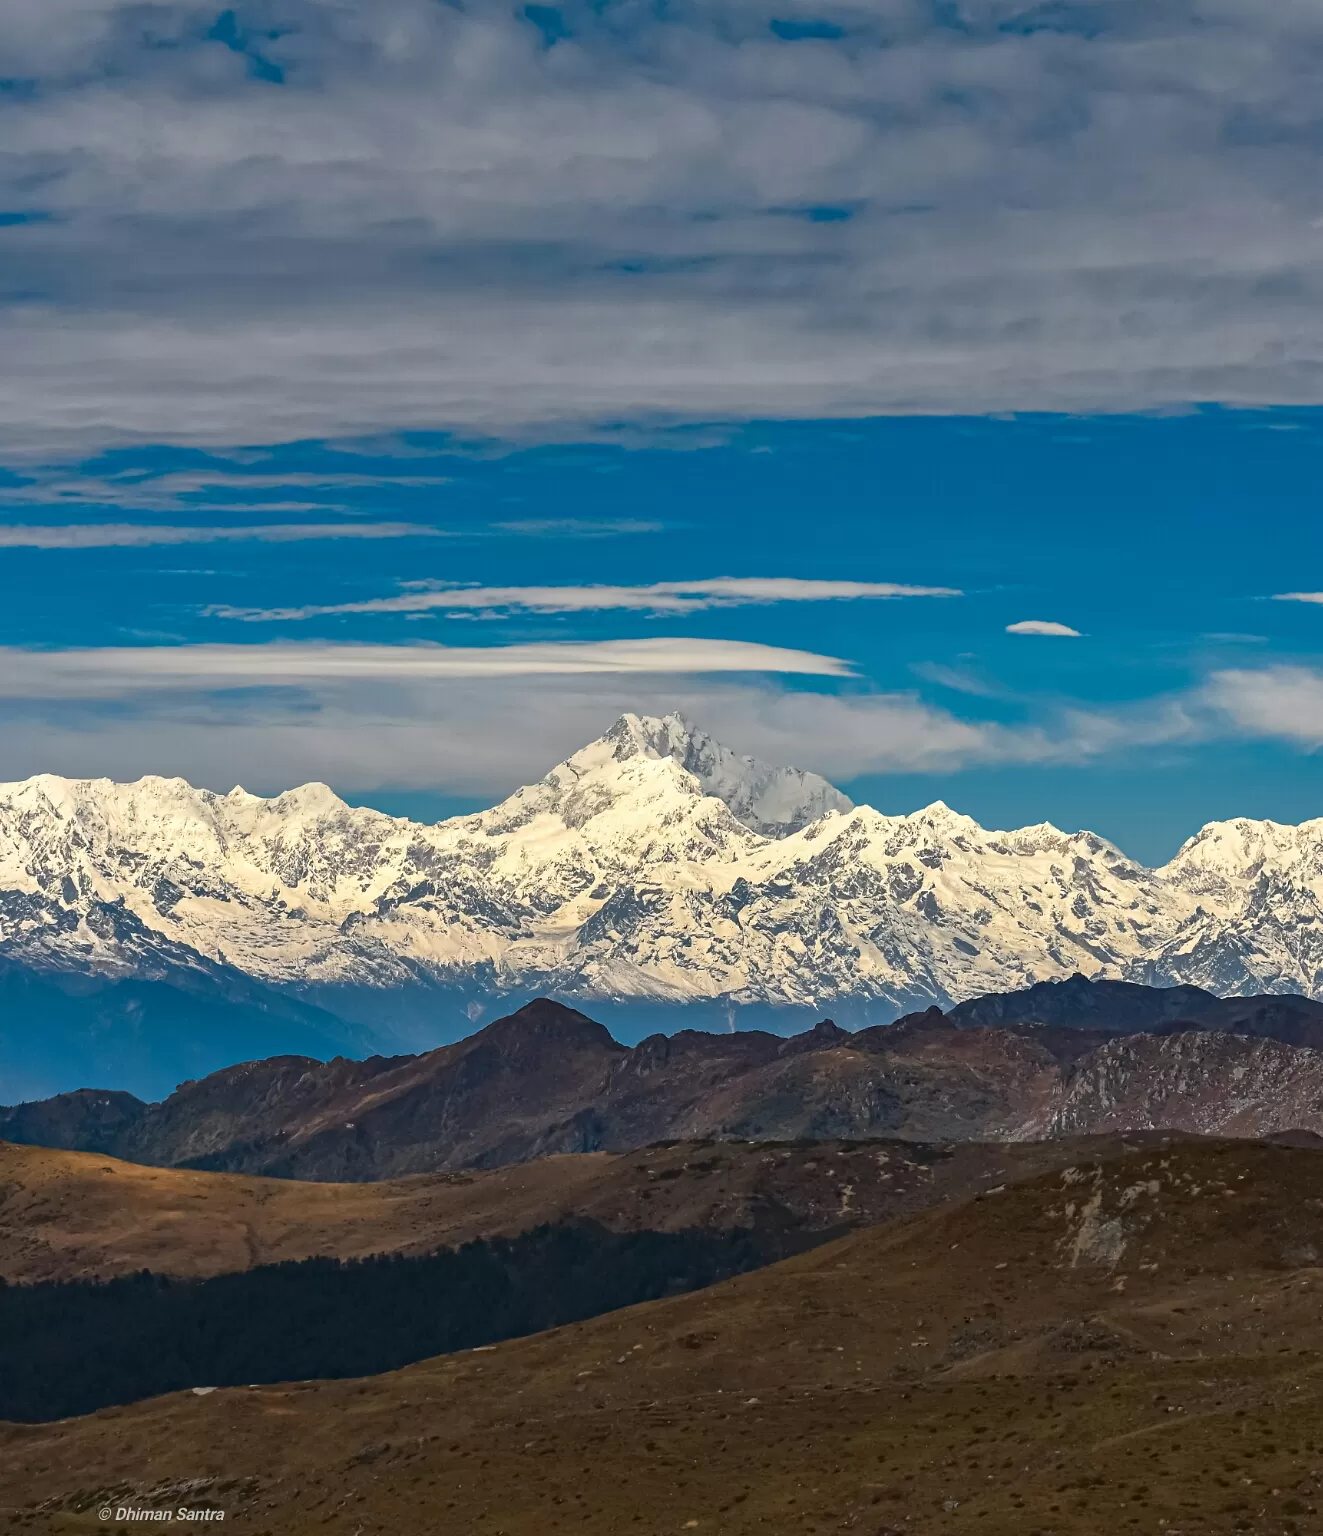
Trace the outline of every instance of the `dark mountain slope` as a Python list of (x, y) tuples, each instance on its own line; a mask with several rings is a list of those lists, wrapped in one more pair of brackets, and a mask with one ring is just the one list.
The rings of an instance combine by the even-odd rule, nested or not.
[[(1001, 1140), (1141, 1127), (1258, 1136), (1294, 1129), (1323, 1131), (1323, 1052), (1291, 1041), (1314, 1039), (1313, 1003), (1289, 997), (1223, 1001), (1187, 988), (1161, 991), (1076, 981), (1028, 997), (988, 999), (988, 1014), (1026, 1015), (988, 1026), (974, 1008), (956, 1018), (933, 1010), (853, 1035), (825, 1022), (790, 1040), (756, 1031), (720, 1036), (688, 1030), (625, 1048), (584, 1014), (542, 998), (456, 1044), (419, 1056), (318, 1061), (302, 1054), (246, 1063), (188, 1083), (155, 1105), (91, 1092), (0, 1112), (0, 1137), (104, 1152), (143, 1163), (316, 1180), (368, 1180), (449, 1168), (489, 1168), (557, 1153), (626, 1150), (670, 1138), (758, 1139), (898, 1137), (918, 1141)], [(1110, 998), (1117, 999), (1116, 1027), (1108, 1027)]]
[(1323, 1002), (1296, 995), (1264, 995), (1222, 998), (1195, 986), (1149, 987), (1127, 982), (1092, 980), (1078, 974), (1059, 982), (1042, 982), (1017, 992), (985, 995), (955, 1006), (945, 1017), (959, 1029), (1031, 1024), (1099, 1033), (1109, 1037), (1123, 1034), (1181, 1032), (1194, 1028), (1214, 1032), (1225, 1031), (1323, 1049)]

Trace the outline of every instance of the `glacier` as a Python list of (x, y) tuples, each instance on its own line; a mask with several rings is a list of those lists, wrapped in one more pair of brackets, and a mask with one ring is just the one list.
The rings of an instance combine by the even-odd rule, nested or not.
[(581, 1006), (678, 1009), (712, 1023), (829, 1013), (845, 1024), (884, 1022), (903, 1011), (1079, 974), (1163, 985), (1192, 983), (1225, 995), (1271, 991), (1323, 995), (1323, 819), (1292, 826), (1242, 819), (1206, 825), (1162, 868), (1145, 868), (1090, 831), (1066, 833), (1049, 824), (991, 831), (940, 803), (897, 817), (854, 803), (820, 776), (742, 758), (679, 716), (624, 715), (600, 738), (488, 811), (426, 825), (347, 805), (324, 784), (308, 784), (272, 798), (197, 789), (181, 779), (148, 777), (130, 784), (42, 775), (0, 787), (0, 961), (37, 970), (107, 976), (148, 974), (159, 955), (225, 965), (267, 985), (300, 990), (335, 1011), (337, 1000), (377, 1000), (378, 1019), (404, 994), (458, 998), (471, 1021), (512, 997), (548, 992)]

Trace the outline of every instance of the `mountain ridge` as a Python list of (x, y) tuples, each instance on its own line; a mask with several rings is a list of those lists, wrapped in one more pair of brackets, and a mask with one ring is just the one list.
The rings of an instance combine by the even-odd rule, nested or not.
[(1323, 997), (1323, 823), (1210, 822), (1161, 868), (1146, 869), (1101, 837), (1040, 824), (1009, 831), (988, 830), (940, 802), (901, 817), (854, 805), (820, 777), (741, 758), (680, 717), (626, 715), (594, 742), (488, 811), (427, 826), (343, 803), (324, 785), (309, 784), (267, 800), (237, 788), (224, 795), (158, 777), (127, 785), (43, 776), (0, 787), (0, 957), (38, 971), (138, 975), (163, 955), (189, 967), (219, 963), (369, 1027), (379, 1048), (431, 1047), (520, 997), (543, 993), (657, 1022), (791, 1026), (828, 1011), (850, 1028), (881, 1023), (929, 1002), (943, 1007), (1073, 974), (1236, 995), (1270, 991)]
[(756, 1030), (723, 1035), (688, 1029), (625, 1046), (579, 1010), (544, 998), (428, 1054), (318, 1060), (297, 1054), (245, 1062), (188, 1083), (155, 1104), (98, 1089), (0, 1109), (0, 1138), (120, 1157), (145, 1164), (318, 1181), (357, 1182), (452, 1169), (488, 1169), (562, 1153), (625, 1152), (667, 1140), (903, 1139), (912, 1142), (1013, 1142), (1144, 1129), (1259, 1137), (1295, 1131), (1323, 1134), (1323, 1004), (1300, 998), (1221, 999), (1191, 990), (1128, 989), (1127, 1009), (1107, 1022), (1106, 997), (1121, 985), (1078, 979), (995, 1001), (998, 1024), (934, 1009), (852, 1034), (826, 1022), (789, 1039)]

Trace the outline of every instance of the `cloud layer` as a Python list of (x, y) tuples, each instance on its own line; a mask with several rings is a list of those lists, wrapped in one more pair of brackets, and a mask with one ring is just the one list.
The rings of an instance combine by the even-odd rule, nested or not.
[[(478, 649), (336, 645), (165, 646), (73, 651), (0, 650), (0, 778), (23, 777), (39, 767), (71, 775), (134, 778), (145, 773), (178, 774), (215, 789), (239, 783), (267, 793), (316, 777), (349, 791), (401, 788), (495, 797), (537, 775), (605, 728), (622, 710), (683, 710), (740, 751), (818, 771), (841, 782), (873, 774), (944, 772), (980, 766), (1079, 766), (1146, 749), (1191, 746), (1220, 739), (1269, 739), (1307, 750), (1323, 748), (1323, 672), (1301, 667), (1220, 670), (1186, 692), (1104, 709), (1059, 704), (1018, 720), (961, 718), (913, 693), (863, 691), (839, 659), (738, 642), (654, 639), (586, 644), (538, 644)], [(829, 692), (785, 681), (795, 675), (828, 680)]]
[(0, 779), (28, 776), (35, 762), (51, 773), (131, 779), (147, 773), (177, 775), (211, 788), (245, 787), (273, 793), (316, 777), (344, 790), (425, 789), (495, 798), (538, 775), (605, 729), (624, 709), (660, 713), (679, 708), (739, 750), (847, 780), (862, 774), (946, 770), (981, 764), (1078, 762), (1095, 754), (1086, 734), (965, 721), (908, 693), (844, 695), (791, 690), (776, 684), (602, 666), (597, 672), (561, 673), (550, 690), (532, 667), (527, 674), (350, 677), (317, 675), (297, 681), (277, 672), (274, 686), (229, 687), (217, 676), (213, 693), (167, 678), (47, 679), (47, 697), (0, 699)]
[(382, 522), (368, 523), (205, 526), (176, 526), (133, 524), (33, 525), (0, 525), (0, 548), (74, 549), (242, 542), (280, 543), (332, 539), (385, 539), (438, 536), (440, 531), (425, 525)]
[(957, 8), (912, 0), (805, 0), (789, 33), (758, 0), (681, 0), (661, 8), (624, 0), (524, 9), (493, 0), (452, 7), (427, 0), (247, 0), (222, 14), (200, 0), (9, 0), (0, 12), (0, 211), (1, 453), (56, 457), (104, 441), (263, 442), (440, 426), (504, 433), (625, 420), (1042, 408), (1129, 409), (1198, 401), (1319, 401), (1323, 396), (1323, 209), (1317, 182), (1323, 11), (1304, 0), (969, 1)]
[(721, 578), (667, 581), (637, 586), (590, 585), (586, 586), (433, 587), (430, 583), (391, 597), (339, 604), (263, 609), (219, 605), (208, 611), (214, 616), (254, 622), (289, 621), (348, 614), (496, 611), (564, 614), (624, 610), (671, 615), (754, 604), (862, 599), (959, 596), (957, 589), (896, 584), (787, 578)]

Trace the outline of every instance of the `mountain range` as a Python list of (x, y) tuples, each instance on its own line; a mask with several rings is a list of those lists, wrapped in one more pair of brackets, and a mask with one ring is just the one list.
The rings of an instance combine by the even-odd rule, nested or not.
[(416, 1049), (455, 1039), (476, 1022), (539, 992), (567, 999), (636, 1039), (656, 1028), (799, 1027), (827, 1011), (848, 1028), (888, 1022), (907, 1009), (954, 1004), (1076, 974), (1170, 987), (1187, 983), (1226, 996), (1274, 992), (1323, 997), (1323, 819), (1292, 826), (1243, 819), (1206, 825), (1161, 869), (1144, 868), (1099, 836), (1042, 825), (992, 832), (940, 803), (901, 817), (854, 805), (821, 777), (740, 757), (679, 717), (622, 716), (606, 734), (490, 810), (429, 826), (346, 805), (324, 785), (309, 784), (271, 799), (196, 789), (179, 779), (146, 778), (132, 784), (41, 776), (0, 788), (0, 967), (50, 981), (65, 997), (100, 996), (102, 1024), (86, 1020), (45, 1059), (11, 1065), (36, 1016), (14, 1001), (6, 1009), (9, 1094), (112, 1078), (79, 1060), (78, 1029), (114, 1054), (115, 981), (242, 996), (272, 1024), (264, 1052), (224, 1042), (179, 1053), (183, 1023), (138, 1033), (155, 1077), (122, 1070), (113, 1083), (143, 1091), (248, 1054)]
[(357, 1182), (435, 1171), (494, 1168), (564, 1153), (627, 1152), (671, 1139), (737, 1141), (898, 1138), (914, 1143), (1013, 1142), (1146, 1130), (1259, 1137), (1291, 1132), (1323, 1133), (1323, 1003), (1289, 996), (1223, 1000), (1194, 988), (1154, 989), (1080, 977), (848, 1033), (827, 1020), (789, 1039), (753, 1030), (728, 1034), (686, 1030), (625, 1046), (585, 1014), (545, 998), (431, 1053), (359, 1060), (282, 1056), (226, 1068), (150, 1104), (122, 1091), (85, 1090), (0, 1110), (0, 1140), (109, 1155), (145, 1164), (320, 1181)]

